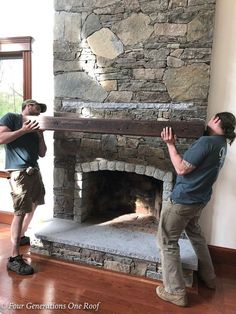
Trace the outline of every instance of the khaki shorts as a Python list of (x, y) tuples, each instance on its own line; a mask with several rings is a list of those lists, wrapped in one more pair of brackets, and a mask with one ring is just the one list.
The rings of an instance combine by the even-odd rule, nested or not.
[(44, 204), (45, 190), (40, 171), (36, 168), (31, 175), (27, 174), (26, 169), (18, 171), (11, 171), (11, 175), (9, 180), (12, 192), (11, 192), (13, 203), (14, 211), (15, 215), (22, 215), (31, 212), (33, 204), (40, 205)]

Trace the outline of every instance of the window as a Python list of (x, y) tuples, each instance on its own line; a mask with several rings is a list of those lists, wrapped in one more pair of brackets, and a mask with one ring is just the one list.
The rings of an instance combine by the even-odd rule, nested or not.
[[(21, 105), (23, 100), (26, 99), (31, 98), (32, 91), (31, 72), (31, 49), (32, 37), (13, 37), (11, 38), (0, 38), (0, 117), (9, 112), (21, 112)], [(12, 211), (12, 203), (10, 199), (9, 186), (7, 180), (0, 178), (0, 210), (8, 211)], [(5, 154), (3, 145), (0, 145), (0, 169), (4, 169), (4, 158)]]
[(32, 77), (31, 68), (31, 54), (32, 50), (31, 47), (32, 41), (32, 37), (13, 37), (11, 38), (0, 38), (0, 60), (3, 60), (5, 58), (12, 58), (16, 59), (18, 58), (22, 58), (23, 62), (23, 98), (26, 99), (31, 98), (32, 92), (32, 80), (31, 75)]

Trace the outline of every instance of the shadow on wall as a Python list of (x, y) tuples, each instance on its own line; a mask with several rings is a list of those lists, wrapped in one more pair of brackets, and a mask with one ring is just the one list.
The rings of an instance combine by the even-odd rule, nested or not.
[[(207, 240), (208, 244), (215, 245), (216, 242), (218, 247), (219, 246), (225, 247), (224, 241), (226, 243), (228, 248), (231, 241), (233, 247), (235, 247), (235, 239), (232, 239), (232, 234), (228, 240), (227, 237), (232, 232), (227, 232), (227, 230), (232, 229), (232, 221), (234, 221), (235, 211), (236, 196), (235, 192), (236, 180), (236, 176), (232, 174), (232, 169), (236, 169), (236, 161), (233, 157), (233, 153), (230, 148), (224, 165), (219, 175), (218, 179), (213, 188), (213, 192), (211, 200), (207, 205), (204, 210), (200, 220), (202, 228)], [(226, 199), (223, 195), (227, 196)]]

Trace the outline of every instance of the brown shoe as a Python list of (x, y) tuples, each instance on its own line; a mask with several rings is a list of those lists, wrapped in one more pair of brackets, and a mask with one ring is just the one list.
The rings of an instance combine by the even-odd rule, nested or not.
[(216, 279), (214, 278), (212, 279), (204, 281), (203, 279), (204, 284), (208, 287), (207, 288), (214, 290), (216, 289)]
[(159, 286), (156, 288), (156, 292), (159, 298), (168, 302), (170, 302), (176, 305), (184, 307), (187, 306), (187, 295), (185, 294), (173, 294), (166, 292), (163, 286)]

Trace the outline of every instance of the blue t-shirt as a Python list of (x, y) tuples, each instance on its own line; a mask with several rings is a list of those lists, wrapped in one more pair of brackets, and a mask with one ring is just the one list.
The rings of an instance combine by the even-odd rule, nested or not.
[[(39, 138), (36, 132), (30, 132), (32, 133), (27, 133), (13, 141), (5, 145), (6, 156), (5, 169), (21, 169), (29, 167), (29, 166), (36, 167), (38, 166), (37, 161), (39, 157)], [(12, 131), (19, 130), (22, 126), (23, 122), (23, 118), (21, 114), (9, 113), (3, 116), (0, 120), (0, 124), (8, 127)]]
[(212, 136), (203, 136), (193, 143), (183, 156), (183, 159), (190, 163), (196, 167), (192, 172), (182, 176), (178, 175), (176, 181), (171, 197), (174, 202), (181, 204), (207, 203), (210, 199), (212, 192), (212, 187), (218, 176), (220, 170), (224, 162), (227, 150), (227, 144), (225, 136), (214, 135)]

